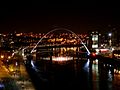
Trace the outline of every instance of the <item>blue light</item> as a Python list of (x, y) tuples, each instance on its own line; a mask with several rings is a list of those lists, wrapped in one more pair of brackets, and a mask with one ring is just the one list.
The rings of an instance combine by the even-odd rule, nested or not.
[(90, 60), (88, 59), (83, 69), (88, 72), (89, 72), (89, 66)]
[(0, 88), (4, 88), (5, 86), (2, 84), (0, 84)]

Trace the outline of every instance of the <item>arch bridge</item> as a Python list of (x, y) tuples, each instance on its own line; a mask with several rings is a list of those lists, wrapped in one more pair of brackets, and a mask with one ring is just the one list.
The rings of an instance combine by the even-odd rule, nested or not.
[[(31, 51), (31, 55), (37, 47), (42, 47), (40, 48), (47, 47), (64, 47), (69, 46), (73, 47), (77, 45), (77, 46), (81, 46), (82, 45), (86, 50), (89, 55), (90, 53), (90, 52), (86, 45), (85, 45), (81, 39), (77, 34), (70, 30), (65, 28), (58, 28), (54, 29), (45, 34), (38, 42), (33, 48)], [(61, 38), (57, 39), (59, 38), (56, 39), (56, 37), (55, 39), (51, 38), (51, 40), (53, 40), (57, 42), (57, 45), (56, 43), (48, 44), (44, 43), (46, 42), (42, 42), (44, 38), (45, 39), (50, 33), (53, 37), (54, 35), (53, 33), (57, 33), (57, 35), (54, 36), (57, 37), (56, 36), (58, 37), (62, 35), (59, 34), (62, 32), (62, 29), (64, 33), (65, 31), (68, 32), (64, 34), (63, 37), (67, 39), (63, 40), (63, 38), (59, 39)], [(64, 36), (68, 33), (70, 33), (74, 36), (72, 37), (73, 36), (67, 37)], [(78, 43), (74, 45), (74, 43), (72, 45), (69, 43), (73, 41), (74, 42), (76, 41)], [(68, 43), (66, 45), (66, 43), (68, 39)], [(73, 40), (70, 38), (75, 38)]]

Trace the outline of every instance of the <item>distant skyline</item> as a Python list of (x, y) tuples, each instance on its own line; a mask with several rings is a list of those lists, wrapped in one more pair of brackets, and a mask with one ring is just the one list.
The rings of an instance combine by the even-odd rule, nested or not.
[(62, 28), (66, 28), (78, 33), (86, 32), (90, 30), (103, 30), (109, 25), (119, 25), (120, 23), (119, 11), (119, 7), (115, 7), (116, 5), (111, 2), (110, 4), (106, 3), (105, 4), (94, 2), (80, 2), (82, 3), (74, 2), (68, 2), (70, 3), (64, 2), (53, 2), (55, 3), (49, 2), (44, 3), (46, 4), (35, 4), (37, 3), (29, 4), (24, 4), (23, 6), (19, 4), (20, 5), (9, 5), (5, 7), (1, 7), (0, 10), (1, 14), (0, 15), (0, 32), (4, 32), (4, 33), (13, 31), (22, 32), (45, 32), (45, 33), (55, 28), (61, 27)]

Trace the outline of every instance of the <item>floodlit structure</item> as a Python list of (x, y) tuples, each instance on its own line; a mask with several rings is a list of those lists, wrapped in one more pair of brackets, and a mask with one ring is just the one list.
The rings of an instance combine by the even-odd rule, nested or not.
[(62, 30), (67, 31), (75, 35), (77, 39), (78, 38), (81, 42), (81, 43), (85, 48), (87, 51), (89, 55), (90, 53), (90, 52), (86, 46), (78, 36), (72, 31), (68, 29), (62, 28), (57, 28), (55, 29), (54, 29), (45, 34), (38, 42), (31, 51), (31, 53), (35, 50), (38, 45), (46, 36), (52, 32)]

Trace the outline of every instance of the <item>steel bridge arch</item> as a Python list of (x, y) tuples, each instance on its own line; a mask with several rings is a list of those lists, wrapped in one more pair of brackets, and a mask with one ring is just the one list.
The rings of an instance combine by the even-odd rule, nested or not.
[(64, 30), (69, 32), (75, 35), (81, 42), (87, 51), (89, 55), (90, 53), (90, 52), (86, 45), (85, 45), (77, 34), (70, 30), (65, 28), (56, 28), (46, 33), (38, 42), (33, 48), (31, 51), (31, 54), (37, 46), (49, 33), (60, 30)]

